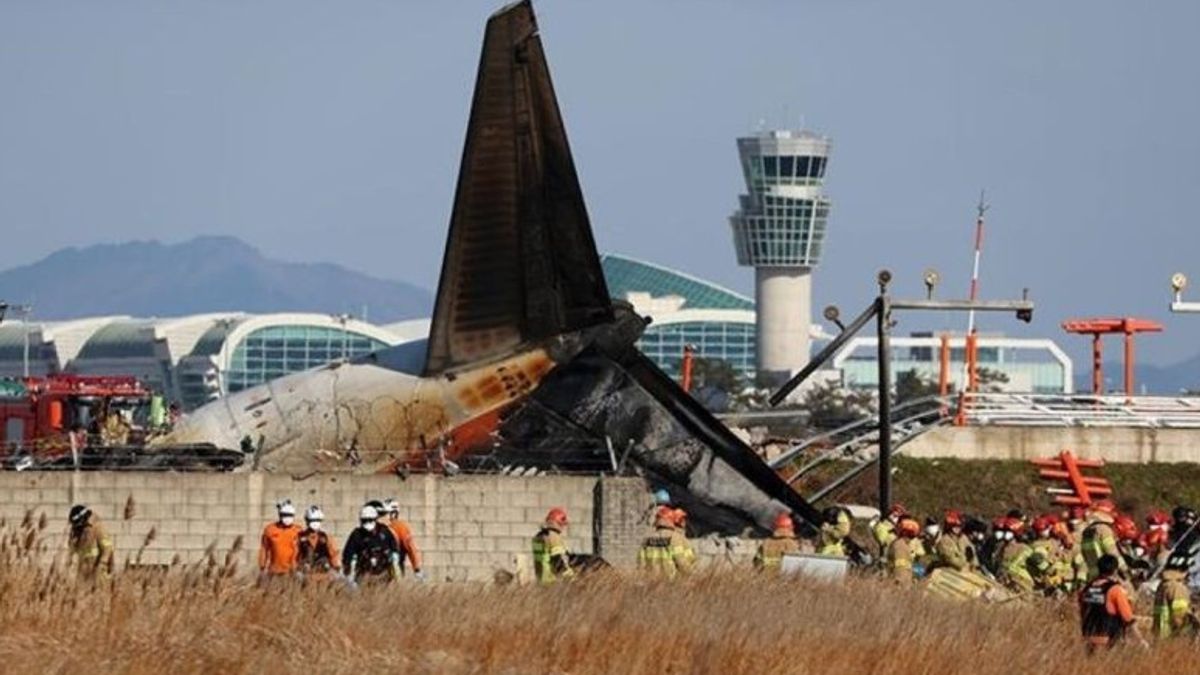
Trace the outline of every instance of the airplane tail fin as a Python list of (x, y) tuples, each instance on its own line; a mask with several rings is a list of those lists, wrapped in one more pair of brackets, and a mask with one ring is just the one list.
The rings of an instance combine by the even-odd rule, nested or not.
[(530, 1), (523, 0), (494, 13), (487, 24), (434, 311), (425, 369), (426, 377), (497, 358), (523, 345), (612, 320), (613, 311)]

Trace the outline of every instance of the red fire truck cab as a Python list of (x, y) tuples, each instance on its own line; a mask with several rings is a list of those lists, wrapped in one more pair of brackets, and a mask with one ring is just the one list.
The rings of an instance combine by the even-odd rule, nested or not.
[(8, 457), (31, 455), (43, 461), (72, 453), (72, 442), (77, 450), (100, 443), (101, 425), (111, 416), (118, 415), (129, 431), (126, 444), (139, 444), (144, 442), (154, 396), (135, 377), (113, 376), (86, 376), (59, 374), (45, 377), (11, 378), (0, 379), (0, 430), (3, 434), (3, 456)]

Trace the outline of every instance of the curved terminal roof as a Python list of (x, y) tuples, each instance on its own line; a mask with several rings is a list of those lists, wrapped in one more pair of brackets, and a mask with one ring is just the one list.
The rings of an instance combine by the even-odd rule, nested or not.
[(605, 254), (600, 258), (611, 298), (628, 301), (630, 293), (648, 293), (653, 297), (678, 296), (684, 300), (681, 309), (732, 309), (754, 311), (754, 301), (750, 298), (720, 286), (679, 271), (621, 255)]

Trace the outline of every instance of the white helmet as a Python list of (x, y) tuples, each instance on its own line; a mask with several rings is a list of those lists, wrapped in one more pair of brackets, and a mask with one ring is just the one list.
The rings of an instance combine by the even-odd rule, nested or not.
[(295, 508), (290, 499), (286, 499), (276, 504), (277, 511), (280, 516), (295, 516), (296, 512)]
[(362, 507), (359, 515), (360, 521), (366, 522), (367, 521), (375, 521), (379, 516), (378, 510), (375, 507), (368, 505)]
[(305, 511), (305, 519), (307, 522), (322, 521), (324, 520), (324, 514), (318, 505), (312, 505)]
[(400, 509), (398, 501), (392, 497), (383, 501), (384, 512), (388, 514), (399, 514)]

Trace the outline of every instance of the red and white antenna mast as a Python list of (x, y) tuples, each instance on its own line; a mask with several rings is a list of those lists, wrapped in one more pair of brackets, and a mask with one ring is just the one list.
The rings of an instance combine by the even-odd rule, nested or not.
[[(972, 303), (978, 301), (979, 275), (984, 233), (984, 215), (990, 206), (985, 203), (985, 192), (981, 191), (980, 200), (977, 207), (977, 215), (974, 244), (974, 253), (972, 275), (970, 285), (969, 298)], [(975, 309), (968, 311), (968, 322), (965, 355), (966, 377), (967, 384), (966, 391), (974, 393), (978, 385), (977, 356), (977, 331)]]

